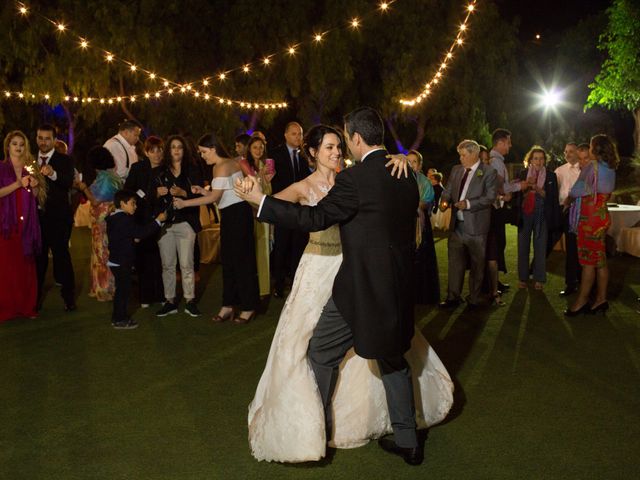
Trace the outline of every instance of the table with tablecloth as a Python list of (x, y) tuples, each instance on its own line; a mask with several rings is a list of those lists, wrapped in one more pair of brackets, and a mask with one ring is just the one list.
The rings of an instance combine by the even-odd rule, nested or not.
[(640, 225), (640, 206), (632, 205), (621, 205), (608, 206), (608, 210), (611, 218), (611, 225), (606, 234), (612, 238), (616, 251), (628, 253), (636, 256), (640, 256), (640, 228), (633, 226)]

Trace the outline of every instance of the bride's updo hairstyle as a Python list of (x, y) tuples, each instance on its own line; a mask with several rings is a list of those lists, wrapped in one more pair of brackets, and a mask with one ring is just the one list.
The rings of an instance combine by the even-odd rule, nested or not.
[(227, 150), (217, 136), (213, 133), (209, 133), (202, 136), (198, 141), (198, 146), (215, 149), (219, 157), (224, 158), (230, 158)]
[(344, 153), (346, 147), (341, 132), (334, 128), (324, 124), (320, 124), (311, 128), (307, 133), (304, 138), (302, 146), (301, 145), (302, 152), (311, 168), (315, 169), (317, 166), (316, 160), (310, 151), (313, 149), (317, 152), (319, 150), (325, 135), (330, 134), (335, 134), (339, 140), (342, 152)]

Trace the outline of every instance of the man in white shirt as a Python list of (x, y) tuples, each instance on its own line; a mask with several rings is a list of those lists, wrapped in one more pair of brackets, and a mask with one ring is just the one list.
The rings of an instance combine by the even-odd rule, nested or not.
[(131, 120), (125, 120), (119, 126), (119, 133), (106, 141), (103, 146), (111, 153), (114, 159), (116, 174), (124, 180), (128, 175), (131, 165), (139, 160), (135, 147), (139, 140), (141, 132), (141, 127), (135, 122)]
[[(580, 269), (577, 250), (577, 238), (575, 233), (570, 232), (569, 227), (569, 209), (563, 211), (563, 231), (565, 238), (566, 259), (565, 262), (565, 287), (560, 293), (561, 296), (566, 296), (575, 292), (578, 286), (580, 275)], [(559, 203), (563, 207), (572, 187), (577, 180), (580, 174), (580, 169), (578, 153), (578, 145), (573, 142), (568, 142), (565, 147), (564, 152), (566, 163), (556, 168), (555, 173), (557, 177), (559, 190)]]

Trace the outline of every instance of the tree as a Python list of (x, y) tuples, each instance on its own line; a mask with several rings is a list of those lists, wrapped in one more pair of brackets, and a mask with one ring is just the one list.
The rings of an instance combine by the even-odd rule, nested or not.
[(631, 112), (635, 120), (634, 141), (636, 155), (640, 153), (640, 63), (638, 59), (640, 55), (640, 6), (636, 0), (615, 0), (613, 4), (608, 10), (609, 21), (607, 29), (600, 39), (599, 48), (607, 52), (608, 56), (594, 82), (590, 85), (591, 91), (587, 101), (586, 108), (590, 108), (596, 105), (600, 105), (610, 109), (623, 109)]

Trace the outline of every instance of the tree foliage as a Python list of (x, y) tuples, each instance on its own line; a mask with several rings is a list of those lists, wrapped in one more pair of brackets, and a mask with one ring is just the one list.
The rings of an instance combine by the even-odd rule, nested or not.
[(607, 57), (603, 64), (600, 72), (596, 77), (595, 82), (589, 86), (592, 90), (588, 98), (587, 107), (598, 105), (613, 109), (624, 109), (633, 112), (636, 124), (635, 131), (635, 140), (636, 152), (640, 152), (640, 64), (638, 60), (640, 56), (640, 4), (634, 0), (615, 0), (613, 4), (608, 10), (609, 20), (608, 26), (605, 32), (601, 37), (599, 47), (607, 53)]

